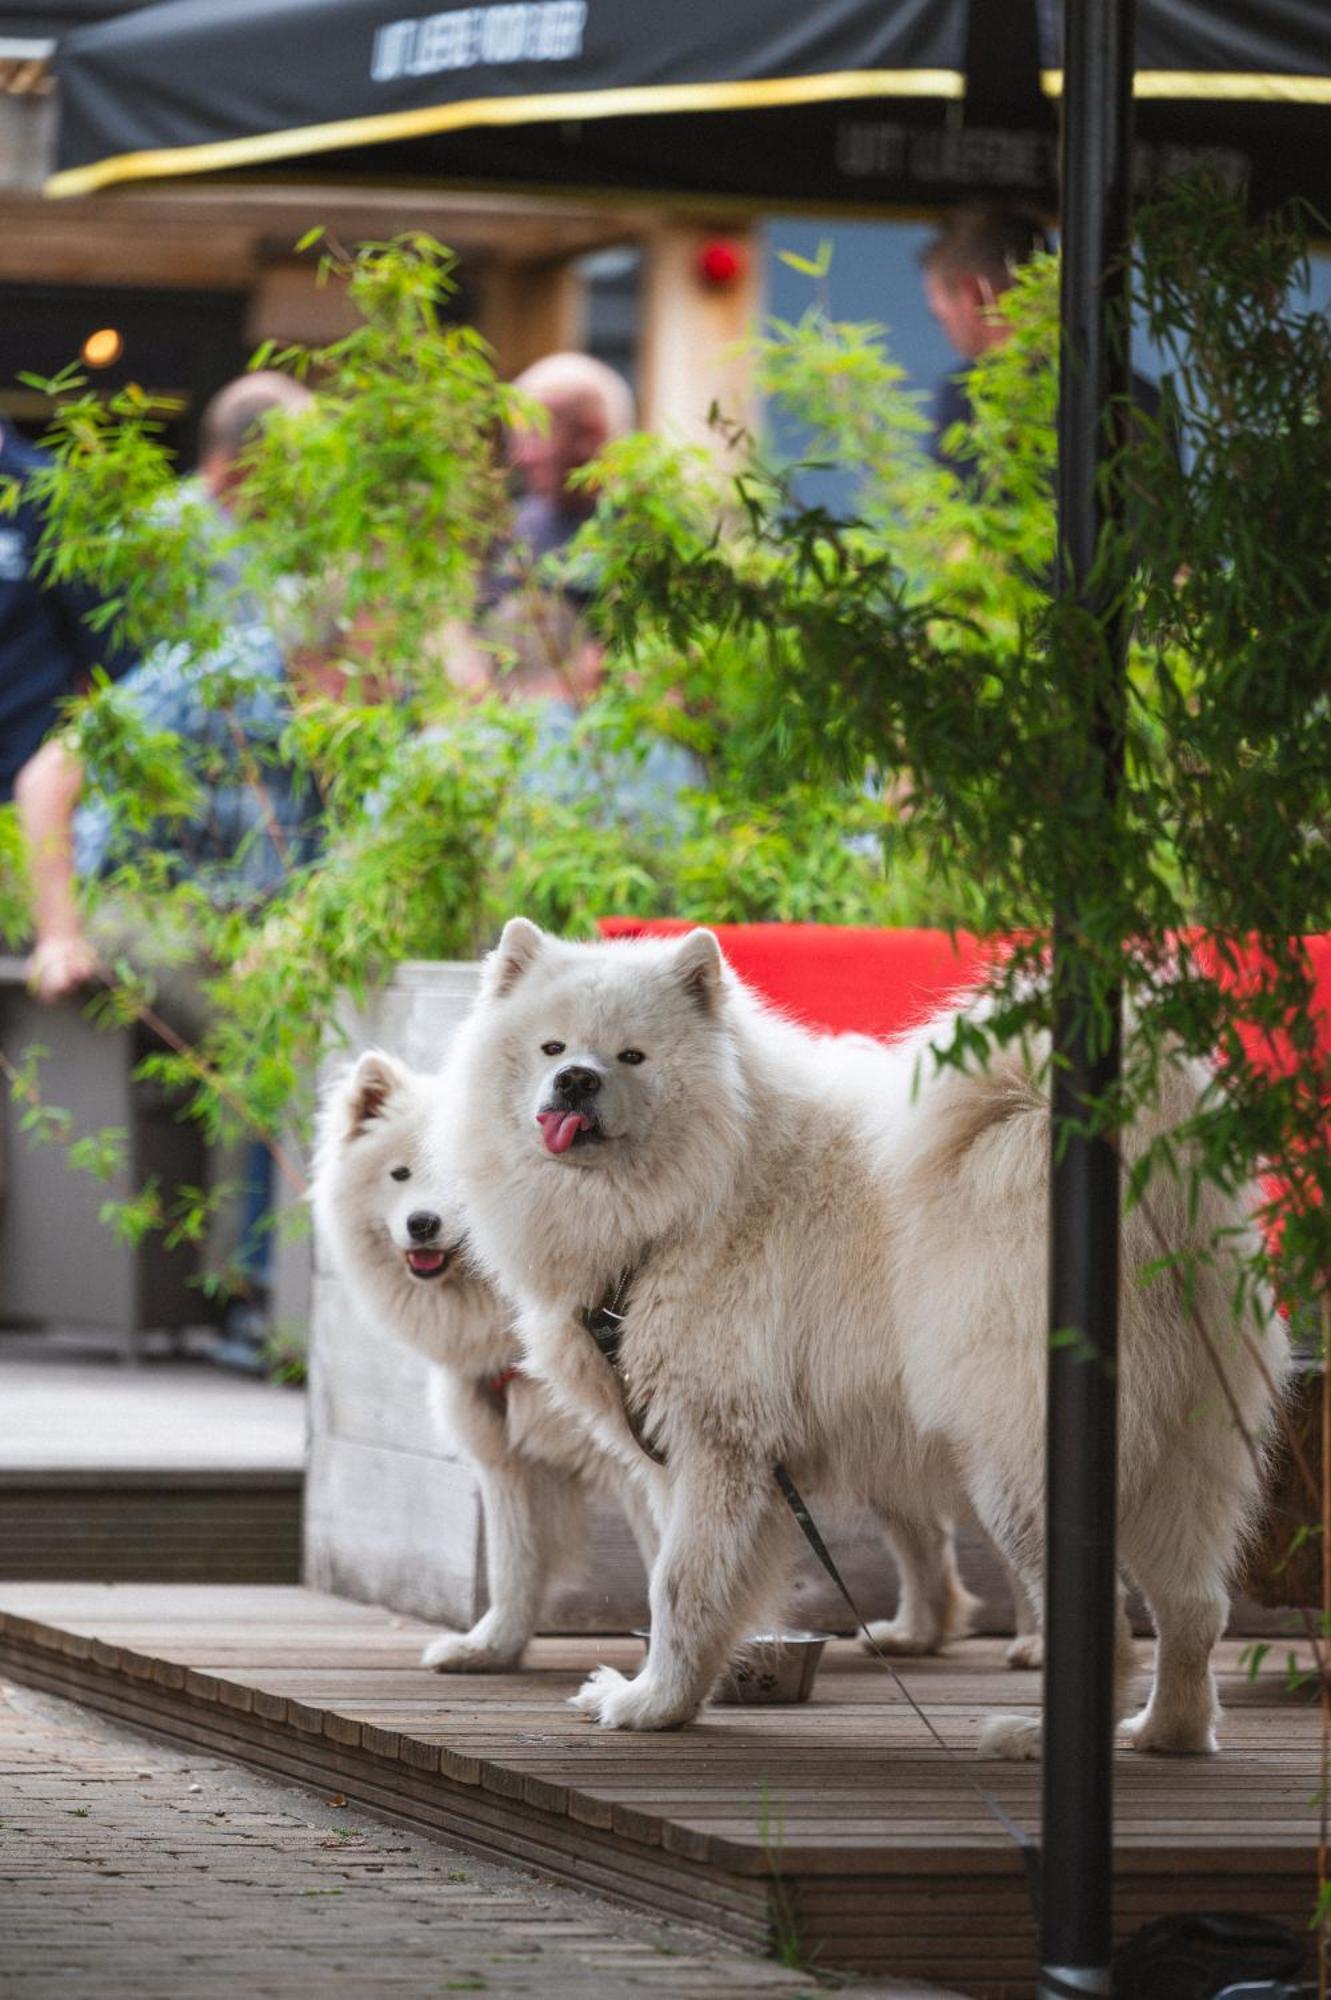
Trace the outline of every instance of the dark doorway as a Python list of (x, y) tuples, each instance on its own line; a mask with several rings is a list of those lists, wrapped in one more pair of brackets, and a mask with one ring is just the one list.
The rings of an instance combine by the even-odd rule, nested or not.
[(0, 416), (31, 438), (40, 438), (49, 418), (49, 401), (17, 380), (24, 371), (49, 378), (71, 362), (79, 363), (91, 386), (109, 391), (131, 382), (179, 401), (182, 409), (168, 423), (165, 437), (183, 471), (194, 464), (199, 413), (214, 390), (243, 370), (249, 350), (244, 331), (247, 297), (241, 293), (182, 292), (121, 287), (2, 284), (0, 288)]

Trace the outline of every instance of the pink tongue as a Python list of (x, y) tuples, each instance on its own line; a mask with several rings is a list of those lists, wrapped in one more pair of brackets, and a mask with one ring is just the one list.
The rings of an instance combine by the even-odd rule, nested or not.
[(591, 1123), (583, 1114), (573, 1112), (545, 1111), (537, 1114), (537, 1122), (541, 1126), (546, 1149), (554, 1154), (561, 1154), (570, 1148), (579, 1132)]

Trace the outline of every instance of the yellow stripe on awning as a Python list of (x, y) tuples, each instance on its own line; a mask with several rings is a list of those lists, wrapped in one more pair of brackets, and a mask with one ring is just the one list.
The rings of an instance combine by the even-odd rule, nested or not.
[(944, 69), (846, 71), (791, 78), (649, 86), (473, 100), (361, 117), (235, 139), (127, 153), (56, 173), (46, 181), (45, 192), (54, 198), (86, 194), (115, 183), (223, 170), (325, 151), (466, 129), (681, 112), (789, 106), (847, 99), (914, 98), (962, 99), (966, 81), (960, 72)]
[[(1145, 100), (1208, 100), (1331, 104), (1331, 76), (1263, 73), (1153, 70), (1138, 70), (1134, 78), (1134, 98)], [(1047, 70), (1041, 72), (1042, 88), (1048, 97), (1060, 98), (1063, 90), (1063, 71)]]

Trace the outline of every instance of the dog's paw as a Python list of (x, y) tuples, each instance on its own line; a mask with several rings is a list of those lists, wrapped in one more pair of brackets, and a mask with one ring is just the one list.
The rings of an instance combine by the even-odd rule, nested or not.
[(1157, 1714), (1149, 1704), (1136, 1715), (1118, 1724), (1118, 1735), (1124, 1746), (1136, 1751), (1172, 1755), (1218, 1755), (1219, 1748), (1214, 1721), (1204, 1714), (1168, 1718)]
[(919, 1657), (936, 1654), (941, 1650), (941, 1642), (938, 1637), (911, 1630), (898, 1619), (876, 1621), (866, 1626), (865, 1633), (860, 1642), (864, 1650), (899, 1657)]
[(426, 1645), (421, 1656), (421, 1666), (439, 1673), (477, 1673), (501, 1671), (516, 1665), (521, 1656), (522, 1648), (503, 1647), (465, 1633), (440, 1633)]
[(1010, 1642), (1005, 1651), (1005, 1659), (1009, 1667), (1016, 1669), (1037, 1669), (1043, 1667), (1044, 1653), (1043, 1635), (1037, 1631), (1019, 1635)]
[(612, 1668), (599, 1667), (569, 1703), (604, 1728), (640, 1730), (644, 1731), (673, 1728), (690, 1719), (690, 1715), (666, 1708), (660, 1702), (658, 1691), (645, 1671), (632, 1681)]
[(1042, 1730), (1040, 1721), (1034, 1717), (998, 1716), (987, 1721), (981, 1729), (976, 1754), (979, 1759), (1018, 1761), (1036, 1761), (1041, 1755)]
[(568, 1705), (592, 1719), (600, 1721), (603, 1702), (619, 1690), (631, 1685), (628, 1679), (616, 1669), (604, 1666), (595, 1669), (576, 1694), (568, 1697)]

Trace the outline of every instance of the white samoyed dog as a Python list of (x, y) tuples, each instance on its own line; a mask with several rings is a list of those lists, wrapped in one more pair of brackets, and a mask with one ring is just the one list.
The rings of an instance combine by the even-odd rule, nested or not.
[(421, 1663), (440, 1672), (501, 1670), (517, 1664), (532, 1636), (553, 1580), (575, 1566), (581, 1551), (585, 1495), (592, 1488), (613, 1493), (624, 1504), (647, 1567), (656, 1549), (650, 1513), (639, 1486), (525, 1370), (509, 1308), (469, 1255), (456, 1183), (441, 1166), (431, 1138), (440, 1114), (439, 1080), (409, 1069), (387, 1054), (368, 1050), (323, 1101), (311, 1197), (318, 1229), (339, 1274), (368, 1321), (412, 1346), (433, 1362), (443, 1421), (468, 1452), (479, 1477), (484, 1517), (489, 1608), (469, 1633), (442, 1633), (425, 1647)]
[[(650, 1491), (662, 1542), (651, 1580), (651, 1657), (633, 1680), (602, 1667), (576, 1699), (603, 1726), (663, 1730), (692, 1719), (748, 1621), (771, 1601), (794, 1538), (773, 1469), (781, 1464), (797, 1485), (867, 1501), (889, 1523), (903, 1573), (902, 1609), (879, 1638), (905, 1652), (933, 1648), (966, 1622), (948, 1524), (968, 1502), (1036, 1605), (1042, 1593), (1049, 1105), (1015, 1050), (973, 1074), (935, 1067), (928, 1044), (948, 1039), (946, 1017), (894, 1044), (813, 1035), (768, 1009), (728, 971), (714, 936), (573, 945), (514, 918), (488, 962), (481, 998), (449, 1057), (447, 1127), (477, 1257), (515, 1299), (527, 1363)], [(1149, 1604), (1159, 1640), (1148, 1704), (1125, 1728), (1139, 1750), (1213, 1751), (1219, 1710), (1209, 1658), (1227, 1617), (1229, 1571), (1259, 1496), (1260, 1474), (1230, 1414), (1176, 1278), (1140, 1284), (1124, 1280), (1120, 1367), (1120, 1558)], [(1222, 1348), (1229, 1393), (1251, 1437), (1265, 1438), (1288, 1357), (1282, 1328), (1236, 1329), (1224, 1259), (1198, 1268), (1193, 1306)], [(1217, 1227), (1247, 1231), (1245, 1204), (1208, 1192), (1190, 1232), (1181, 1191), (1160, 1177), (1150, 1199), (1169, 1244), (1207, 1243)], [(1155, 1126), (1172, 1127), (1195, 1106), (1208, 1072), (1182, 1061), (1165, 1073)], [(986, 1727), (981, 1754), (1035, 1755), (1039, 1724), (1003, 1717)], [(1136, 1273), (1159, 1249), (1139, 1209), (1124, 1218), (1124, 1273)], [(602, 1303), (617, 1314), (618, 1365), (608, 1363), (585, 1318)], [(1117, 1656), (1120, 1717), (1134, 1656), (1122, 1608)]]

